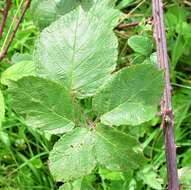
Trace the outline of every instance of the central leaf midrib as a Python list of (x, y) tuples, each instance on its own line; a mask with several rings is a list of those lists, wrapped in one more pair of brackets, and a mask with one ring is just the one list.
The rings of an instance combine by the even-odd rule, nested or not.
[(79, 10), (77, 16), (75, 28), (75, 33), (73, 45), (72, 49), (73, 51), (71, 61), (71, 71), (69, 72), (70, 74), (71, 79), (70, 80), (70, 87), (69, 85), (70, 90), (68, 91), (72, 92), (73, 80), (73, 75), (75, 64), (75, 57), (76, 51), (77, 37), (78, 26), (79, 20), (80, 9), (77, 10)]

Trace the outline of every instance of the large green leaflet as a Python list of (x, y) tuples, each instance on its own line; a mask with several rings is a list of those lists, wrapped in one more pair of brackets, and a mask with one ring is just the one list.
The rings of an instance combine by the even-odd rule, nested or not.
[(9, 90), (11, 97), (13, 107), (18, 113), (26, 116), (26, 121), (28, 125), (33, 127), (40, 128), (50, 133), (61, 133), (69, 131), (75, 126), (74, 121), (78, 118), (76, 112), (78, 112), (77, 103), (73, 100), (71, 96), (65, 88), (56, 83), (49, 81), (45, 79), (34, 77), (25, 77), (12, 84)]
[(0, 89), (0, 127), (1, 125), (2, 120), (3, 121), (5, 114), (5, 109), (4, 98), (2, 93)]
[(54, 177), (58, 181), (63, 181), (67, 182), (84, 176), (90, 174), (97, 164), (105, 166), (106, 168), (118, 171), (125, 171), (131, 168), (137, 168), (143, 164), (145, 159), (142, 154), (139, 143), (137, 142), (135, 138), (111, 127), (104, 126), (99, 124), (95, 129), (77, 128), (72, 132), (65, 135), (56, 143), (53, 149), (50, 154), (50, 169)]
[(82, 98), (93, 95), (97, 89), (109, 76), (111, 72), (115, 69), (117, 56), (117, 39), (112, 30), (115, 25), (118, 18), (119, 12), (108, 6), (108, 2), (99, 0), (87, 13), (80, 7), (62, 17), (55, 22), (41, 33), (40, 38), (37, 44), (35, 54), (35, 61), (37, 65), (39, 75), (59, 82), (66, 85), (72, 94), (75, 94), (77, 97)]
[(31, 4), (31, 12), (34, 19), (34, 22), (38, 25), (40, 29), (42, 29), (48, 26), (58, 18), (62, 15), (63, 15), (69, 12), (74, 9), (81, 4), (84, 9), (84, 10), (88, 10), (92, 5), (93, 4), (93, 0), (51, 0), (33, 0)]
[(95, 147), (97, 159), (98, 163), (104, 166), (108, 169), (116, 171), (126, 171), (130, 169), (136, 169), (144, 163), (144, 158), (141, 152), (142, 151), (139, 144), (135, 138), (114, 128), (102, 125), (98, 125), (96, 128), (96, 142)]
[(93, 169), (94, 169), (96, 165), (96, 161), (93, 148), (95, 143), (95, 139), (94, 134), (89, 131), (85, 128), (77, 128), (73, 131), (63, 136), (54, 146), (53, 150), (51, 151), (49, 159), (50, 159), (50, 169), (53, 176), (56, 180), (57, 181), (70, 181), (86, 175), (90, 174)]
[(101, 122), (107, 125), (137, 125), (147, 121), (151, 119), (155, 116), (160, 99), (162, 94), (163, 84), (163, 73), (157, 69), (154, 65), (148, 64), (141, 64), (124, 69), (115, 74), (111, 80), (98, 92), (93, 100), (94, 109), (101, 115)]

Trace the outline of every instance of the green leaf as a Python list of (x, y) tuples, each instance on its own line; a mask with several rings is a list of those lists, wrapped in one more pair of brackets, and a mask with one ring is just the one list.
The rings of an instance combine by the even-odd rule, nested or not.
[[(76, 128), (71, 132), (66, 134), (55, 144), (53, 149), (50, 154), (49, 161), (50, 159), (50, 170), (52, 174), (56, 181), (62, 181), (66, 182), (71, 181), (90, 174), (97, 164), (103, 165), (105, 167), (112, 170), (119, 171), (126, 171), (132, 168), (136, 169), (140, 166), (144, 164), (145, 159), (143, 155), (139, 144), (136, 139), (131, 136), (121, 132), (113, 128), (104, 126), (99, 124), (96, 129)], [(71, 183), (66, 186), (70, 187)]]
[(184, 167), (178, 170), (178, 176), (180, 177), (181, 185), (182, 183), (184, 187), (185, 185), (185, 188), (189, 190), (189, 189), (191, 186), (191, 169), (190, 165), (186, 167)]
[(33, 60), (33, 56), (27, 53), (16, 53), (12, 56), (11, 61), (13, 64), (14, 64), (25, 61), (32, 61)]
[(137, 125), (147, 121), (153, 118), (157, 111), (157, 106), (159, 105), (162, 94), (163, 88), (163, 73), (157, 69), (155, 65), (149, 64), (142, 64), (140, 65), (135, 65), (124, 69), (115, 74), (112, 78), (107, 84), (102, 87), (93, 100), (93, 106), (96, 111), (101, 115), (101, 123), (108, 125)]
[(136, 169), (143, 164), (144, 164), (145, 159), (142, 153), (140, 152), (142, 151), (139, 146), (139, 144), (135, 138), (127, 134), (117, 130), (111, 127), (109, 127), (102, 125), (98, 125), (96, 128), (96, 144), (95, 146), (97, 159), (99, 163), (100, 164), (104, 166), (108, 169), (116, 171), (126, 171), (132, 168)]
[(36, 25), (38, 25), (40, 29), (42, 29), (46, 27), (54, 21), (55, 21), (57, 17), (56, 10), (56, 5), (55, 0), (40, 0), (42, 1), (37, 0), (33, 0), (31, 4), (31, 13), (34, 21)]
[(129, 56), (131, 61), (132, 65), (135, 64), (141, 64), (145, 61), (146, 57), (138, 53), (134, 53)]
[(84, 10), (87, 11), (93, 6), (94, 1), (92, 0), (81, 0), (81, 5)]
[(72, 182), (65, 183), (58, 189), (61, 190), (96, 190), (92, 187), (91, 182), (87, 181), (89, 180), (83, 179), (78, 179), (71, 183)]
[(61, 16), (71, 11), (77, 7), (81, 4), (84, 10), (89, 10), (93, 4), (93, 0), (58, 0), (60, 1), (54, 0), (40, 0), (42, 1), (37, 0), (33, 0), (31, 4), (31, 13), (34, 19), (33, 19), (35, 23), (39, 26), (40, 29), (42, 29), (48, 26), (57, 19)]
[(151, 168), (147, 166), (148, 167), (146, 167), (140, 172), (139, 176), (144, 182), (146, 184), (154, 189), (158, 190), (162, 190), (163, 189), (162, 187), (163, 183), (164, 183), (162, 178)]
[(5, 85), (9, 85), (10, 80), (16, 81), (17, 80), (25, 76), (34, 76), (36, 72), (35, 69), (35, 64), (31, 61), (27, 60), (29, 61), (20, 61), (17, 63), (13, 65), (4, 71), (1, 76), (1, 83)]
[(188, 149), (183, 155), (182, 164), (180, 164), (184, 167), (191, 166), (190, 159), (191, 161), (191, 149)]
[(56, 13), (60, 15), (63, 15), (69, 12), (75, 8), (79, 5), (80, 5), (80, 0), (62, 0), (58, 1), (54, 0), (56, 4)]
[(81, 190), (81, 187), (82, 179), (77, 179), (79, 180), (75, 180), (75, 181), (71, 183), (67, 182), (69, 183), (64, 183), (64, 185), (63, 185), (58, 189), (61, 190)]
[(74, 122), (78, 115), (74, 112), (78, 112), (77, 106), (75, 102), (73, 102), (72, 98), (66, 89), (58, 84), (54, 82), (48, 81), (48, 80), (36, 77), (24, 77), (11, 85), (9, 91), (11, 95), (11, 101), (12, 105), (16, 112), (26, 117), (26, 122), (29, 126), (42, 129), (50, 133), (54, 133), (54, 134), (66, 132), (71, 130), (74, 126)]
[(157, 56), (157, 52), (155, 52), (150, 55), (150, 59), (151, 63), (159, 67), (158, 64)]
[(110, 180), (118, 180), (116, 181), (124, 180), (124, 177), (123, 172), (113, 171), (103, 168), (99, 167), (99, 174), (101, 177), (101, 178), (105, 180), (105, 179)]
[(73, 180), (84, 176), (90, 174), (93, 169), (95, 168), (96, 164), (95, 154), (93, 148), (95, 142), (94, 134), (87, 129), (85, 128), (77, 128), (73, 131), (63, 136), (54, 146), (53, 150), (51, 151), (49, 159), (50, 159), (50, 169), (53, 176), (56, 180), (57, 181), (65, 181), (65, 182)]
[(93, 95), (99, 86), (107, 79), (111, 72), (115, 69), (117, 57), (117, 39), (112, 30), (118, 18), (119, 12), (109, 7), (107, 1), (98, 0), (90, 10), (86, 12), (80, 7), (62, 17), (47, 28), (41, 33), (40, 38), (37, 44), (35, 54), (35, 61), (37, 64), (39, 75), (53, 80), (58, 81), (62, 84), (66, 84), (71, 93), (77, 95), (77, 97), (82, 98)]
[[(10, 148), (11, 144), (11, 141), (7, 132), (2, 131), (2, 129), (0, 129), (0, 140), (6, 147)], [(1, 127), (1, 122), (0, 125)]]
[(136, 0), (122, 0), (117, 6), (118, 9), (122, 9), (127, 7), (135, 1)]
[(140, 36), (136, 35), (131, 37), (130, 38), (128, 41), (129, 46), (136, 52), (141, 54), (142, 55), (148, 56), (152, 51), (153, 47), (153, 43), (151, 39), (145, 36)]
[(4, 119), (5, 113), (5, 109), (4, 98), (2, 93), (0, 89), (0, 125), (1, 127), (1, 123)]

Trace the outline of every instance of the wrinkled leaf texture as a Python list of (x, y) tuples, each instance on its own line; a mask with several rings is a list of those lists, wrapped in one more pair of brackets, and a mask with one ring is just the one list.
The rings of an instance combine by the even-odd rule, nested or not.
[(37, 65), (37, 71), (40, 76), (48, 78), (66, 86), (70, 92), (79, 98), (83, 98), (94, 95), (98, 87), (108, 79), (111, 72), (115, 70), (117, 55), (117, 39), (112, 30), (115, 25), (119, 15), (119, 11), (109, 7), (107, 1), (98, 0), (90, 10), (86, 13), (80, 6), (73, 11), (63, 16), (43, 31), (40, 36), (39, 40), (37, 43), (35, 54), (35, 62)]
[(144, 164), (145, 159), (141, 152), (139, 144), (135, 138), (129, 135), (115, 129), (111, 127), (104, 126), (99, 124), (95, 130), (91, 130), (84, 128), (77, 128), (70, 133), (65, 135), (55, 144), (53, 149), (50, 154), (50, 169), (53, 176), (57, 181), (71, 181), (84, 176), (90, 174), (95, 167), (95, 166), (99, 164), (104, 166), (109, 169), (119, 171), (125, 171), (129, 169), (135, 169)]
[(42, 129), (50, 133), (58, 134), (59, 133), (63, 133), (72, 130), (75, 125), (73, 121), (75, 121), (78, 117), (78, 106), (76, 102), (72, 98), (68, 91), (62, 86), (57, 83), (38, 77), (29, 76), (21, 79), (14, 83), (12, 82), (8, 92), (11, 94), (11, 99), (12, 105), (16, 112), (26, 117), (26, 123), (30, 126)]
[[(61, 17), (42, 31), (36, 46), (34, 56), (34, 62), (37, 69), (36, 77), (32, 76), (24, 77), (11, 84), (9, 91), (11, 95), (12, 105), (16, 112), (26, 117), (26, 121), (29, 126), (40, 128), (53, 134), (65, 133), (55, 145), (50, 154), (50, 170), (56, 180), (59, 181), (69, 182), (90, 174), (97, 165), (101, 165), (110, 170), (121, 171), (125, 171), (129, 169), (136, 169), (143, 164), (145, 159), (140, 145), (135, 138), (112, 127), (112, 125), (137, 125), (153, 118), (156, 112), (162, 92), (163, 84), (163, 73), (157, 69), (154, 65), (148, 64), (143, 64), (129, 67), (117, 72), (114, 72), (116, 66), (117, 54), (117, 39), (112, 30), (116, 23), (120, 14), (118, 11), (108, 6), (108, 1), (97, 0), (89, 11), (84, 11), (81, 6)], [(96, 124), (95, 129), (89, 129), (79, 125), (80, 115), (78, 100), (85, 98), (95, 96), (93, 99), (93, 108), (101, 119), (102, 124)], [(80, 127), (74, 128), (75, 125)]]

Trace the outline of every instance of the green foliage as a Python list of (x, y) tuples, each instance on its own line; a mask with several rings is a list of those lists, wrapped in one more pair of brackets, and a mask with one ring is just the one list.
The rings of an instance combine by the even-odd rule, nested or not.
[(53, 149), (50, 154), (50, 169), (54, 177), (58, 181), (71, 181), (80, 177), (90, 174), (97, 164), (99, 164), (111, 170), (121, 171), (125, 171), (131, 169), (131, 168), (135, 169), (144, 164), (144, 158), (139, 149), (139, 144), (135, 138), (127, 134), (121, 132), (113, 128), (101, 125), (99, 125), (94, 129), (77, 128), (72, 132), (65, 135), (55, 144)]
[(154, 189), (158, 190), (162, 190), (163, 189), (162, 185), (163, 183), (163, 179), (153, 170), (151, 170), (153, 169), (149, 167), (145, 167), (139, 174), (141, 179), (143, 179), (144, 183), (147, 184)]
[[(117, 55), (117, 40), (112, 31), (112, 29), (118, 18), (119, 12), (113, 9), (108, 7), (106, 1), (101, 1), (94, 6), (89, 12), (85, 12), (83, 9), (79, 8), (72, 12), (62, 17), (41, 33), (39, 41), (37, 43), (35, 54), (35, 64), (37, 64), (37, 71), (40, 76), (48, 78), (52, 80), (58, 81), (66, 86), (70, 91), (70, 93), (74, 94), (81, 98), (93, 95), (98, 87), (105, 81), (107, 80), (111, 72), (115, 70)], [(105, 12), (106, 7), (108, 11)]]
[(0, 89), (0, 125), (1, 127), (1, 123), (3, 120), (5, 115), (5, 111), (4, 98), (2, 93)]
[(95, 138), (93, 133), (84, 128), (77, 128), (73, 131), (65, 135), (55, 144), (53, 149), (50, 154), (50, 169), (54, 177), (57, 181), (71, 181), (80, 177), (90, 174), (96, 165), (96, 160), (95, 158), (93, 149), (95, 141)]
[(191, 167), (184, 167), (180, 169), (179, 172), (180, 179), (183, 184), (183, 186), (182, 184), (183, 189), (190, 190), (191, 184), (191, 172), (190, 174), (191, 170)]
[(32, 3), (31, 8), (31, 12), (34, 18), (35, 23), (39, 26), (40, 29), (42, 29), (48, 26), (54, 21), (62, 15), (63, 15), (71, 11), (77, 7), (77, 6), (81, 5), (84, 10), (89, 10), (91, 7), (93, 3), (93, 0), (59, 0), (61, 1), (53, 0), (43, 0), (41, 1), (37, 0), (33, 0)]
[(69, 131), (74, 127), (74, 123), (71, 121), (75, 121), (75, 116), (78, 116), (75, 112), (79, 111), (76, 109), (75, 102), (73, 102), (72, 98), (69, 93), (64, 87), (56, 83), (49, 81), (45, 79), (34, 77), (24, 77), (16, 82), (10, 87), (9, 92), (12, 96), (11, 95), (12, 105), (18, 114), (26, 114), (26, 123), (30, 126), (44, 129), (44, 130), (54, 134), (61, 133)]
[(15, 81), (25, 76), (31, 75), (35, 75), (36, 71), (35, 70), (35, 66), (32, 60), (18, 60), (18, 62), (13, 65), (14, 66), (8, 68), (5, 72), (2, 73), (1, 78), (1, 83), (5, 85), (9, 85), (9, 82), (10, 80)]
[(61, 190), (78, 190), (79, 188), (85, 190), (95, 190), (95, 188), (93, 187), (88, 179), (78, 179), (71, 183), (66, 183), (58, 189)]
[(140, 64), (142, 65), (133, 66), (122, 70), (115, 74), (99, 92), (98, 92), (93, 100), (94, 109), (101, 115), (101, 122), (108, 125), (117, 125), (115, 126), (124, 125), (137, 125), (147, 121), (153, 118), (156, 113), (158, 104), (162, 95), (161, 93), (163, 88), (163, 74), (156, 69), (155, 66), (148, 64)]
[[(43, 30), (37, 40), (33, 59), (32, 55), (34, 41), (39, 33), (32, 23), (30, 15), (26, 17), (9, 51), (8, 58), (0, 65), (2, 90), (4, 96), (3, 107), (3, 120), (0, 132), (0, 188), (4, 189), (25, 190), (37, 189), (84, 190), (142, 190), (165, 189), (166, 185), (165, 155), (163, 149), (163, 139), (160, 127), (160, 119), (155, 117), (162, 93), (163, 83), (163, 72), (159, 71), (153, 43), (151, 27), (146, 18), (151, 15), (150, 2), (125, 0), (120, 1), (106, 0), (85, 1), (49, 0), (38, 1), (32, 0), (31, 12), (34, 22)], [(173, 103), (175, 116), (177, 148), (180, 180), (182, 189), (189, 190), (191, 182), (189, 173), (190, 171), (191, 146), (190, 113), (191, 101), (189, 68), (191, 59), (190, 32), (190, 7), (182, 2), (166, 1), (166, 26), (173, 85)], [(121, 30), (113, 29), (119, 22), (126, 24), (139, 21), (138, 26)], [(120, 12), (112, 8), (111, 4), (116, 5), (118, 9), (133, 13), (128, 18), (121, 16)], [(13, 15), (20, 2), (19, 0), (15, 0), (13, 7)], [(9, 62), (13, 66), (7, 66)]]
[(133, 35), (130, 39), (129, 37), (128, 43), (129, 45), (135, 52), (140, 54), (143, 55), (147, 56), (148, 55), (152, 52), (153, 47), (153, 43), (152, 43), (151, 39), (150, 39), (146, 36), (141, 36), (135, 35), (134, 37)]
[[(116, 129), (102, 125), (92, 119), (87, 117), (84, 113), (84, 109), (79, 100), (91, 96), (96, 96), (93, 100), (93, 109), (99, 114), (95, 116), (101, 119), (101, 123), (114, 126), (125, 125), (137, 125), (154, 118), (162, 94), (163, 82), (163, 74), (155, 66), (148, 64), (143, 64), (131, 67), (115, 72), (117, 56), (117, 40), (113, 33), (112, 29), (118, 18), (119, 12), (108, 6), (108, 1), (97, 1), (88, 12), (79, 7), (73, 11), (60, 18), (42, 32), (36, 46), (34, 63), (37, 69), (36, 75), (44, 78), (34, 77), (23, 77), (27, 75), (34, 75), (33, 71), (30, 73), (22, 74), (22, 78), (10, 84), (8, 92), (11, 96), (11, 105), (18, 114), (24, 116), (26, 124), (34, 128), (40, 128), (52, 134), (61, 134), (66, 133), (55, 145), (50, 154), (50, 169), (55, 180), (67, 182), (89, 175), (96, 166), (100, 165), (111, 170), (122, 171), (139, 168), (144, 162), (141, 146), (133, 137)], [(15, 70), (19, 71), (19, 67), (17, 62)], [(18, 79), (11, 76), (8, 80)], [(74, 130), (74, 126), (79, 127)]]

